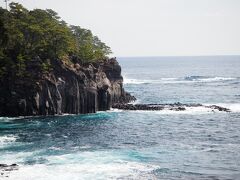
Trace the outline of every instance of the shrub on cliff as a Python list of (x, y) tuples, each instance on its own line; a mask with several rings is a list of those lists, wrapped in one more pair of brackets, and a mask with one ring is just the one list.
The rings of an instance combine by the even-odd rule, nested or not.
[(74, 57), (82, 62), (92, 62), (106, 58), (111, 52), (110, 48), (100, 41), (98, 37), (93, 35), (91, 31), (77, 26), (69, 26), (59, 17), (57, 13), (50, 9), (44, 10), (38, 9), (28, 10), (18, 3), (11, 3), (9, 11), (0, 7), (0, 78), (5, 75), (9, 76), (9, 75), (21, 77), (26, 75), (26, 69), (28, 62), (34, 59), (39, 59), (41, 67), (45, 71), (50, 69), (49, 59), (54, 60), (58, 59), (63, 61), (67, 59), (71, 62), (71, 58), (65, 58), (68, 57)]

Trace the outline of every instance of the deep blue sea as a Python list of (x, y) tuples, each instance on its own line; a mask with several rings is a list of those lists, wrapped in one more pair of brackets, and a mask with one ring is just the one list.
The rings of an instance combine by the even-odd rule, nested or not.
[(100, 112), (88, 115), (70, 115), (51, 117), (7, 118), (0, 117), (0, 163), (10, 164), (15, 163), (19, 164), (19, 170), (10, 172), (0, 175), (0, 179), (9, 176), (5, 179), (29, 180), (38, 179), (44, 180), (67, 179), (73, 180), (82, 179), (122, 179), (187, 179), (240, 179), (240, 56), (220, 56), (216, 57), (169, 57), (119, 58), (124, 79), (124, 87), (137, 98), (137, 103), (196, 103), (220, 105), (231, 109), (231, 113), (214, 111), (206, 108), (193, 107), (181, 112), (168, 110), (160, 111), (125, 111), (113, 109), (107, 112)]

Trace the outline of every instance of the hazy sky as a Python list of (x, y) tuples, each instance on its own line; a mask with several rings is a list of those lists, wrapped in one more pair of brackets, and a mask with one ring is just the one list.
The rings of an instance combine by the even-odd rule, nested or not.
[[(92, 30), (94, 34), (98, 35), (100, 39), (112, 48), (115, 56), (154, 56), (189, 55), (240, 55), (240, 0), (64, 0), (15, 0), (18, 2), (31, 9), (35, 8), (52, 9), (59, 13), (63, 20), (71, 24), (78, 25)], [(1, 0), (0, 5), (4, 6), (3, 0)]]

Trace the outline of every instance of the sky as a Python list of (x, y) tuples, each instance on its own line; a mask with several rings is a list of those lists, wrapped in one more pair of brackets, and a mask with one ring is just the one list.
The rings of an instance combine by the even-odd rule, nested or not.
[[(58, 15), (69, 24), (76, 25), (89, 29), (111, 48), (113, 52), (113, 56), (183, 56), (218, 55), (240, 55), (240, 0), (64, 0), (15, 0), (30, 9), (38, 8), (45, 9), (52, 9), (60, 14)], [(5, 7), (4, 0), (0, 0), (0, 6)]]

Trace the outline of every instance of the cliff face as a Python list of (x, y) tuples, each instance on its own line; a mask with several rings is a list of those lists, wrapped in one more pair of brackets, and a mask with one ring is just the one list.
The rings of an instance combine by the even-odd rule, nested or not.
[(109, 110), (113, 103), (126, 103), (135, 99), (130, 94), (124, 91), (123, 86), (123, 79), (121, 75), (121, 68), (116, 59), (112, 59), (101, 62), (85, 65), (76, 64), (68, 67), (59, 61), (55, 61), (53, 70), (49, 73), (45, 73), (44, 75), (39, 74), (37, 67), (34, 62), (32, 64), (29, 70), (32, 77), (25, 79), (16, 79), (6, 80), (1, 83), (0, 92), (0, 116), (18, 116), (41, 115), (54, 115), (66, 113), (75, 114), (94, 113), (97, 111)]

